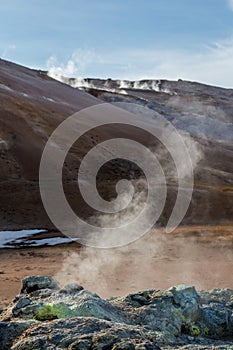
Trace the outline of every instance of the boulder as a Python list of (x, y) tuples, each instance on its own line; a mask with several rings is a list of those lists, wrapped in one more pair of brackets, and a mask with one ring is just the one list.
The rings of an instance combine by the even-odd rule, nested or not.
[(21, 293), (29, 293), (43, 289), (57, 289), (59, 288), (57, 283), (52, 277), (48, 276), (29, 276), (25, 278), (24, 278), (22, 282), (22, 286)]

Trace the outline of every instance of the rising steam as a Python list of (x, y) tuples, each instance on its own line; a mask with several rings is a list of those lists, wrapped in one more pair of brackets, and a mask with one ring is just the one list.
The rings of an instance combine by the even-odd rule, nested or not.
[[(57, 273), (56, 278), (62, 285), (74, 281), (82, 284), (85, 288), (94, 290), (102, 296), (107, 297), (114, 295), (124, 294), (142, 289), (157, 288), (166, 288), (173, 284), (172, 273), (176, 273), (176, 283), (194, 283), (200, 287), (205, 287), (204, 281), (195, 270), (192, 262), (200, 253), (200, 246), (194, 241), (190, 241), (188, 246), (184, 240), (177, 240), (170, 235), (165, 235), (162, 229), (157, 228), (152, 230), (148, 235), (127, 246), (113, 249), (98, 249), (87, 247), (77, 248), (77, 252), (65, 253), (62, 269)], [(135, 189), (135, 195), (133, 200), (127, 208), (127, 210), (110, 215), (104, 214), (91, 218), (92, 223), (99, 227), (118, 226), (133, 219), (143, 207), (147, 193), (145, 179), (140, 179), (134, 182)], [(198, 143), (191, 138), (187, 134), (183, 134), (184, 141), (192, 155), (192, 160), (193, 166), (196, 166), (202, 157), (202, 152)], [(186, 266), (181, 266), (181, 259), (189, 257), (190, 264)], [(162, 149), (155, 150), (159, 159), (163, 158), (164, 154)], [(176, 175), (173, 168), (166, 168), (169, 170), (171, 179)], [(107, 237), (102, 235), (101, 238), (105, 241), (111, 239), (111, 235)], [(157, 270), (163, 260), (163, 266), (159, 272)], [(185, 167), (183, 167), (183, 176), (186, 177)], [(128, 201), (127, 194), (121, 199)], [(126, 231), (125, 234), (128, 235), (131, 233)], [(157, 271), (156, 275), (153, 270)]]

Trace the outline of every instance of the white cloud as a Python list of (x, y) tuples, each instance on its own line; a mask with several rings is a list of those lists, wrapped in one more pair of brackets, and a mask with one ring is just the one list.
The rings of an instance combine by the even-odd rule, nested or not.
[(201, 50), (193, 52), (186, 50), (150, 50), (140, 49), (98, 53), (91, 51), (77, 50), (71, 57), (66, 64), (59, 64), (54, 57), (50, 58), (47, 64), (49, 71), (58, 75), (62, 75), (71, 77), (85, 77), (114, 78), (134, 80), (143, 79), (181, 79), (198, 81), (209, 84), (233, 88), (233, 37), (223, 41), (217, 42), (210, 46), (202, 47)]
[(232, 11), (233, 11), (233, 0), (228, 0), (228, 3)]

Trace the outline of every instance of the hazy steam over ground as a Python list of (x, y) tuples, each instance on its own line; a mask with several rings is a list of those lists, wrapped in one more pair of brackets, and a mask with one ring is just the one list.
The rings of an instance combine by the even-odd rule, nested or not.
[[(199, 289), (209, 289), (220, 286), (229, 287), (225, 278), (222, 274), (222, 270), (230, 274), (229, 266), (233, 261), (233, 254), (231, 248), (226, 255), (226, 249), (222, 250), (220, 242), (215, 242), (218, 248), (213, 246), (213, 243), (206, 242), (202, 244), (193, 237), (177, 237), (167, 236), (159, 230), (153, 230), (151, 233), (136, 242), (125, 247), (113, 249), (103, 249), (85, 248), (79, 249), (75, 252), (64, 254), (64, 262), (61, 270), (55, 277), (62, 284), (77, 282), (81, 284), (86, 288), (92, 290), (104, 297), (108, 297), (112, 295), (120, 295), (139, 290), (168, 288), (170, 285), (182, 283), (194, 285)], [(220, 258), (224, 252), (224, 261)], [(211, 278), (211, 285), (209, 282)]]
[[(172, 285), (182, 283), (196, 285), (198, 289), (212, 288), (220, 286), (228, 287), (227, 282), (222, 275), (221, 271), (228, 271), (229, 263), (233, 261), (233, 255), (231, 250), (227, 248), (227, 242), (222, 231), (211, 227), (204, 231), (187, 226), (184, 231), (177, 229), (175, 233), (165, 235), (163, 228), (154, 229), (137, 241), (121, 248), (109, 249), (98, 249), (83, 247), (69, 254), (65, 254), (62, 268), (56, 277), (61, 283), (77, 281), (87, 288), (94, 290), (102, 296), (107, 296), (127, 293), (142, 289), (159, 288), (167, 288)], [(177, 126), (190, 155), (194, 173), (201, 161), (205, 161), (203, 145), (189, 135), (200, 136), (200, 129), (204, 130), (204, 135), (199, 138), (207, 141), (212, 137), (211, 132), (219, 127), (210, 128), (211, 123), (223, 123), (225, 129), (226, 114), (217, 107), (197, 101), (193, 101), (193, 108), (186, 100), (174, 95), (168, 99), (168, 106), (182, 112), (182, 116), (173, 120), (173, 125)], [(110, 215), (101, 215), (92, 219), (93, 223), (101, 227), (112, 226), (120, 226), (124, 221), (128, 222), (143, 209), (146, 196), (146, 186), (145, 179), (140, 179), (143, 185), (142, 192), (136, 190), (136, 195), (126, 211)], [(155, 154), (161, 165), (166, 176), (167, 184), (171, 187), (178, 186), (178, 177), (177, 170), (163, 145), (160, 144), (150, 150)], [(133, 103), (126, 103), (121, 105), (134, 114), (143, 115), (143, 122), (159, 119), (159, 114), (152, 110)], [(189, 170), (183, 159), (178, 157), (179, 179), (184, 186), (190, 186), (186, 181)], [(178, 145), (172, 143), (173, 138), (171, 134), (171, 144), (174, 151), (178, 149)], [(122, 229), (123, 234), (133, 236), (133, 232)], [(103, 241), (111, 240), (111, 236), (102, 236)], [(135, 88), (148, 88), (145, 86), (135, 86)], [(220, 115), (221, 122), (215, 118)], [(209, 284), (209, 274), (211, 278), (212, 284)], [(120, 85), (125, 89), (129, 86)], [(224, 251), (224, 261), (221, 255)], [(223, 136), (229, 133), (222, 133)], [(208, 237), (212, 237), (210, 241)]]
[[(205, 287), (204, 278), (200, 278), (198, 271), (195, 271), (195, 261), (199, 259), (202, 254), (200, 247), (195, 241), (186, 241), (182, 239), (177, 240), (170, 235), (166, 235), (162, 229), (153, 229), (150, 233), (135, 242), (123, 247), (111, 249), (99, 249), (87, 247), (77, 248), (77, 252), (65, 253), (63, 265), (61, 270), (55, 277), (62, 284), (76, 281), (85, 287), (94, 290), (102, 296), (109, 296), (113, 294), (121, 294), (132, 291), (149, 288), (168, 287), (172, 281), (172, 274), (176, 274), (177, 283), (193, 283), (200, 287)], [(147, 194), (146, 179), (140, 179), (133, 182), (135, 193), (133, 199), (127, 209), (110, 215), (105, 214), (90, 218), (90, 222), (97, 227), (98, 234), (98, 227), (117, 227), (132, 220), (142, 210), (146, 200)], [(183, 134), (182, 136), (191, 156), (194, 169), (202, 157), (202, 152), (198, 143), (191, 138), (187, 134)], [(173, 180), (177, 175), (174, 166), (164, 163), (166, 170), (168, 179)], [(158, 160), (164, 160), (165, 152), (162, 148), (158, 148), (153, 152), (157, 152)], [(111, 240), (111, 236), (101, 234), (101, 237), (97, 235), (97, 239), (103, 240), (103, 244)], [(134, 232), (129, 232), (122, 225), (122, 233), (133, 237)], [(180, 164), (181, 169), (183, 169), (182, 175), (185, 180), (186, 170), (185, 164)], [(184, 266), (181, 261), (187, 258), (191, 262)], [(128, 202), (128, 192), (121, 200)], [(163, 268), (158, 272), (158, 268), (163, 261)], [(173, 270), (169, 267), (172, 262)]]

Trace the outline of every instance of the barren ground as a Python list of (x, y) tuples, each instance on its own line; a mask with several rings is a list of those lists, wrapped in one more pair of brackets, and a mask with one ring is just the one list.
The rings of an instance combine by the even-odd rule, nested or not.
[(153, 231), (142, 239), (132, 244), (126, 248), (110, 250), (98, 250), (87, 248), (81, 248), (75, 243), (52, 247), (9, 249), (1, 249), (0, 284), (0, 307), (5, 305), (20, 291), (21, 279), (28, 275), (51, 275), (56, 277), (61, 284), (72, 282), (76, 281), (105, 298), (114, 295), (121, 295), (142, 289), (162, 289), (182, 283), (194, 285), (199, 289), (210, 289), (219, 287), (233, 289), (233, 276), (232, 272), (233, 256), (233, 226), (194, 226), (178, 228), (172, 235), (167, 236), (161, 231)]

